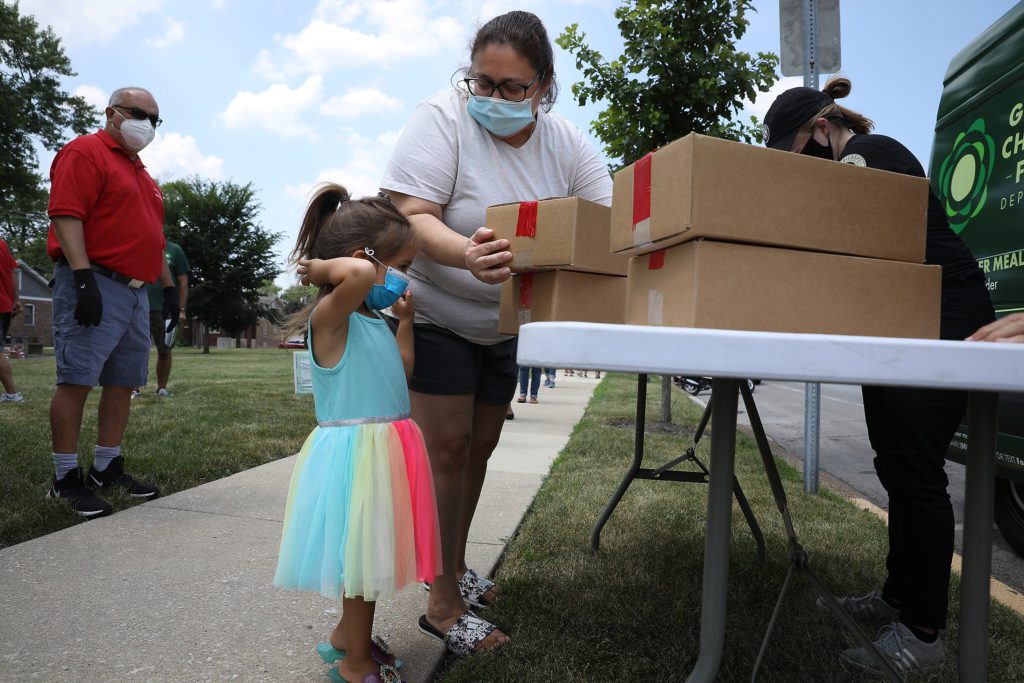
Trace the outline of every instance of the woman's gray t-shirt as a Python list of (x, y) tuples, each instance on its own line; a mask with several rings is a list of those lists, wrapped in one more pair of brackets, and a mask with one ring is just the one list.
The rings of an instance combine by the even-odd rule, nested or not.
[[(613, 185), (607, 168), (578, 128), (556, 114), (538, 111), (535, 130), (525, 144), (517, 149), (494, 137), (468, 115), (465, 96), (456, 90), (435, 95), (418, 106), (401, 133), (380, 187), (437, 203), (443, 207), (442, 220), (449, 228), (468, 237), (484, 224), (486, 208), (496, 204), (574, 196), (610, 206)], [(467, 270), (440, 265), (421, 252), (409, 269), (416, 303), (416, 321), (434, 324), (450, 330), (471, 342), (488, 345), (510, 338), (497, 332), (500, 286), (481, 283)]]

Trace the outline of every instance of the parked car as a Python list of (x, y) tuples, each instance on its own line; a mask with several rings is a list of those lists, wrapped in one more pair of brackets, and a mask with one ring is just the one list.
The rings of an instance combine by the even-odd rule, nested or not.
[(296, 337), (290, 338), (279, 343), (278, 348), (295, 349), (307, 349), (306, 339), (303, 336)]

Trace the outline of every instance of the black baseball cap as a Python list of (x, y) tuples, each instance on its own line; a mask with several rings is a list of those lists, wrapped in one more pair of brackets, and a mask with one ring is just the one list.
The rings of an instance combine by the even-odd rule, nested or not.
[(835, 101), (827, 93), (807, 87), (795, 87), (785, 91), (775, 99), (765, 116), (761, 129), (762, 135), (762, 142), (766, 147), (789, 151), (799, 130), (823, 109)]

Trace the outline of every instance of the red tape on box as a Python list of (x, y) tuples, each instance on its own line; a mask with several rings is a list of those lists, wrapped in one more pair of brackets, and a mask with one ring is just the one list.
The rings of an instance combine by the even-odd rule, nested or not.
[(664, 268), (665, 258), (665, 249), (664, 249), (649, 253), (648, 270), (656, 270)]
[[(644, 233), (640, 241), (648, 241), (651, 212), (651, 191), (652, 183), (651, 176), (653, 151), (637, 161), (634, 168), (633, 203), (633, 214), (632, 227), (633, 231)], [(638, 236), (634, 236), (635, 243)]]
[(536, 237), (537, 221), (538, 202), (534, 201), (528, 201), (526, 202), (520, 202), (519, 207), (518, 218), (515, 235), (518, 237)]
[(518, 276), (520, 281), (519, 286), (519, 301), (520, 309), (532, 309), (532, 298), (534, 277), (532, 273), (526, 273)]

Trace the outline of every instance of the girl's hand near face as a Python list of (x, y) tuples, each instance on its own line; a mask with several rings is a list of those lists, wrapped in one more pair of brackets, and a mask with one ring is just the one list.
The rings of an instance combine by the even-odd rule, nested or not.
[(401, 323), (411, 323), (414, 317), (415, 307), (412, 296), (412, 289), (407, 289), (403, 295), (391, 306), (392, 311), (398, 318)]

